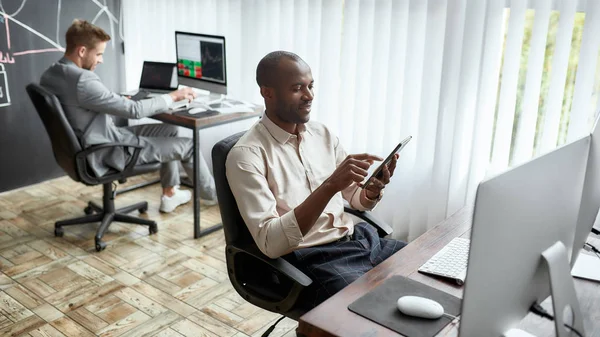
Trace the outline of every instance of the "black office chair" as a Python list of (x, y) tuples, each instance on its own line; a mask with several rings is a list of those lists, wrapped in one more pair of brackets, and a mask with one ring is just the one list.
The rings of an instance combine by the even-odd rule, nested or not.
[[(116, 221), (149, 226), (150, 234), (156, 233), (158, 229), (155, 221), (130, 216), (125, 214), (137, 210), (144, 214), (148, 208), (147, 202), (141, 202), (115, 210), (114, 199), (114, 191), (112, 186), (114, 181), (123, 181), (128, 177), (159, 170), (160, 164), (135, 165), (142, 147), (136, 144), (109, 143), (93, 146), (83, 150), (72, 128), (65, 117), (62, 107), (57, 97), (37, 84), (32, 83), (25, 87), (44, 125), (50, 139), (55, 159), (58, 164), (73, 180), (89, 185), (103, 184), (103, 207), (90, 201), (84, 211), (87, 216), (55, 222), (55, 236), (62, 237), (64, 233), (62, 226), (67, 226), (95, 222), (101, 222), (95, 237), (95, 247), (98, 252), (106, 248), (106, 244), (100, 240), (112, 222)], [(100, 150), (115, 147), (129, 147), (134, 148), (133, 155), (124, 169), (120, 172), (112, 170), (101, 177), (97, 177), (91, 172), (87, 162), (87, 155)]]
[[(256, 245), (242, 218), (226, 177), (226, 169), (225, 165), (227, 156), (230, 151), (244, 133), (240, 132), (218, 142), (212, 149), (213, 169), (226, 243), (226, 260), (229, 278), (236, 291), (249, 302), (264, 309), (281, 314), (296, 320), (310, 308), (302, 308), (295, 305), (301, 291), (313, 282), (310, 278), (283, 258), (272, 259), (263, 254)], [(376, 227), (381, 238), (392, 233), (392, 228), (386, 224), (375, 220), (370, 214), (345, 207), (345, 211), (358, 217)]]

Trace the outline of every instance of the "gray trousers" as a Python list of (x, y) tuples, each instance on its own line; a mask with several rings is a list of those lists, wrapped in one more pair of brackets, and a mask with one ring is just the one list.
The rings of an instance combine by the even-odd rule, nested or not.
[[(180, 184), (180, 176), (177, 161), (181, 161), (183, 167), (190, 179), (193, 179), (193, 142), (192, 138), (178, 137), (178, 127), (167, 124), (145, 124), (126, 127), (125, 128), (138, 136), (140, 140), (140, 144), (145, 147), (141, 150), (137, 163), (139, 164), (154, 163), (158, 162), (162, 163), (160, 171), (160, 178), (162, 187), (168, 187), (175, 186)], [(216, 194), (215, 183), (205, 160), (200, 153), (200, 162), (197, 163), (200, 175), (198, 183), (200, 188), (200, 198), (208, 200), (216, 200)]]

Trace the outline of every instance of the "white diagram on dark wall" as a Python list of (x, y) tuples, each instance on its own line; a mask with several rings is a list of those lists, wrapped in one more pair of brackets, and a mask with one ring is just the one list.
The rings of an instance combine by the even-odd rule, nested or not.
[[(0, 107), (10, 106), (10, 95), (8, 85), (8, 73), (5, 64), (8, 65), (14, 64), (19, 56), (31, 54), (54, 52), (64, 52), (65, 48), (60, 43), (60, 38), (59, 33), (60, 29), (61, 7), (61, 0), (57, 0), (56, 25), (56, 36), (54, 40), (17, 19), (16, 17), (26, 4), (28, 0), (22, 0), (20, 4), (15, 11), (8, 14), (3, 5), (2, 0), (0, 0), (0, 32), (3, 27), (5, 30), (7, 45), (7, 50), (0, 50)], [(10, 27), (15, 25), (20, 26), (49, 44), (46, 48), (16, 51), (11, 49), (11, 42)], [(114, 36), (115, 23), (120, 28), (119, 20), (109, 11), (106, 1), (89, 0), (99, 7), (99, 10), (91, 22), (94, 23), (103, 15), (107, 15), (109, 23), (111, 35)], [(115, 39), (111, 39), (112, 47), (115, 48)]]
[(0, 63), (0, 107), (9, 106), (11, 103), (10, 98), (10, 94), (8, 84), (8, 78), (7, 78), (5, 69), (4, 64)]

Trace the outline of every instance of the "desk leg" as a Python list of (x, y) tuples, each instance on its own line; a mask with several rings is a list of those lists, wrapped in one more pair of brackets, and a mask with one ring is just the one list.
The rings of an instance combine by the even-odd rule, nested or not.
[(194, 151), (193, 188), (194, 218), (194, 238), (196, 239), (213, 232), (222, 228), (222, 223), (213, 226), (204, 230), (201, 230), (200, 221), (200, 194), (198, 181), (200, 180), (200, 173), (198, 168), (198, 164), (200, 160), (200, 149), (199, 134), (199, 130), (195, 129), (193, 137), (194, 147)]
[(199, 130), (195, 129), (193, 133), (193, 143), (194, 150), (193, 167), (193, 200), (194, 222), (194, 238), (198, 238), (201, 236), (200, 217), (200, 207), (199, 186), (198, 182), (200, 173), (198, 168), (198, 164), (200, 159), (200, 151), (199, 134)]

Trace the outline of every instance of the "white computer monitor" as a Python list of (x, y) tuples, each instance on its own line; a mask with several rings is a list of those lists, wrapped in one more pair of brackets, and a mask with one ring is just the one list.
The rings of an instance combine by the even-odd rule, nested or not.
[(585, 178), (579, 214), (574, 237), (574, 241), (571, 262), (571, 266), (575, 266), (574, 265), (584, 244), (591, 231), (597, 216), (600, 205), (600, 128), (599, 124), (600, 118), (600, 113), (596, 120), (590, 136), (591, 140), (587, 164), (587, 168)]
[[(533, 303), (540, 303), (551, 294), (555, 311), (562, 313), (567, 302), (572, 307), (574, 318), (572, 326), (579, 331), (583, 331), (582, 319), (575, 292), (568, 259), (573, 245), (573, 239), (580, 206), (590, 142), (588, 136), (550, 152), (480, 183), (477, 192), (474, 211), (467, 273), (462, 306), (459, 336), (502, 336), (517, 325), (528, 312)], [(562, 327), (562, 315), (556, 315), (556, 324)], [(549, 274), (553, 283), (551, 287)]]
[(206, 90), (213, 93), (223, 94), (227, 94), (226, 50), (225, 49), (225, 36), (220, 36), (210, 35), (176, 31), (175, 36), (176, 54), (179, 84)]

